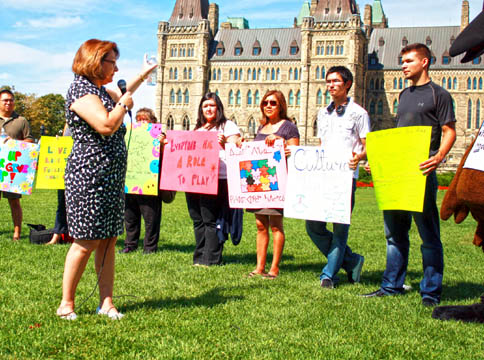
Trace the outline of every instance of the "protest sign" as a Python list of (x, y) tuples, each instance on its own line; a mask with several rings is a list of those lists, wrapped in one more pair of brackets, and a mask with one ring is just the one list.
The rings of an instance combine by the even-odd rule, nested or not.
[(5, 143), (0, 143), (0, 190), (10, 192), (27, 195), (31, 194), (37, 166), (37, 160), (39, 153), (39, 145), (17, 140), (9, 140)]
[(72, 137), (68, 136), (56, 137), (46, 136), (42, 136), (40, 143), (40, 150), (37, 173), (36, 188), (41, 189), (64, 189), (64, 176), (67, 159), (72, 149), (73, 142)]
[(367, 155), (371, 170), (377, 202), (380, 210), (401, 210), (422, 212), (424, 199), (426, 179), (418, 165), (428, 159), (430, 146), (431, 126), (413, 126), (384, 130), (368, 133), (367, 138)]
[(165, 146), (163, 154), (163, 161), (160, 184), (160, 189), (215, 195), (218, 191), (219, 152), (220, 148), (217, 132), (209, 131), (167, 131), (167, 138), (168, 143)]
[(350, 224), (351, 212), (351, 197), (353, 172), (348, 166), (349, 157), (329, 156), (322, 147), (294, 146), (290, 148), (292, 154), (288, 160), (288, 177), (285, 197), (284, 216), (294, 218), (337, 223)]
[(231, 208), (283, 208), (284, 204), (284, 194), (286, 186), (287, 172), (283, 142), (278, 139), (272, 147), (268, 146), (262, 141), (258, 141), (245, 143), (239, 148), (234, 144), (230, 143), (226, 144), (227, 166), (227, 176), (229, 196), (229, 203)]
[(469, 153), (463, 167), (477, 170), (484, 171), (484, 123), (480, 126), (479, 132), (470, 152)]
[(157, 137), (162, 133), (162, 125), (157, 123), (143, 123), (139, 122), (132, 125), (128, 125), (125, 140), (128, 147), (127, 170), (125, 184), (125, 192), (130, 194), (153, 195), (158, 195), (158, 187), (160, 152), (160, 142)]

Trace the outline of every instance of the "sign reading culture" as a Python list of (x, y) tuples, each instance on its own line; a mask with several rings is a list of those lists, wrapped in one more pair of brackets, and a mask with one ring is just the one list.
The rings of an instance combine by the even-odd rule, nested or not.
[(154, 123), (141, 123), (139, 122), (132, 125), (127, 124), (127, 131), (125, 137), (126, 144), (129, 144), (127, 163), (127, 170), (125, 184), (125, 192), (131, 194), (154, 195), (158, 194), (159, 163), (160, 159), (160, 142), (158, 138), (162, 131), (162, 125)]
[(321, 147), (301, 146), (291, 146), (291, 155), (288, 159), (288, 179), (285, 197), (284, 216), (294, 218), (346, 224), (350, 224), (351, 212), (351, 198), (353, 171), (349, 168), (348, 157), (329, 157)]
[(73, 144), (73, 139), (69, 136), (56, 137), (46, 136), (41, 136), (39, 162), (37, 173), (36, 188), (41, 189), (64, 189), (64, 176), (67, 159), (71, 151)]
[(231, 143), (226, 144), (227, 168), (227, 176), (229, 196), (229, 203), (231, 208), (283, 208), (284, 204), (284, 193), (286, 188), (287, 172), (283, 142), (278, 139), (272, 147), (267, 146), (263, 141), (258, 141), (246, 143), (242, 143), (240, 148)]
[(218, 191), (219, 152), (220, 148), (217, 132), (209, 131), (175, 131), (171, 130), (167, 132), (167, 143), (164, 148), (160, 185), (160, 189), (215, 195)]
[(411, 126), (371, 132), (367, 136), (367, 154), (373, 180), (377, 202), (380, 210), (400, 210), (422, 212), (423, 208), (426, 179), (418, 165), (428, 159), (431, 135), (431, 126)]
[(10, 192), (27, 195), (31, 194), (37, 166), (37, 160), (39, 153), (39, 145), (17, 140), (9, 140), (5, 143), (0, 143), (0, 190)]

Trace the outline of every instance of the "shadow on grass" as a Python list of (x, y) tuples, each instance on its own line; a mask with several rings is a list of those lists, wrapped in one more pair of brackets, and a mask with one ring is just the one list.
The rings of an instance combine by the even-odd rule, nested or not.
[(193, 252), (195, 248), (195, 244), (191, 245), (177, 244), (167, 244), (160, 241), (158, 245), (159, 247), (159, 251), (170, 251), (183, 252), (192, 253)]
[(479, 296), (484, 293), (484, 285), (480, 283), (461, 282), (453, 286), (449, 286), (443, 285), (443, 294), (442, 299), (446, 301), (461, 300), (472, 298), (476, 298), (478, 300)]
[[(229, 295), (229, 296), (222, 294), (235, 288), (220, 287), (216, 287), (196, 297), (181, 297), (171, 298), (153, 299), (123, 307), (123, 311), (129, 311), (148, 308), (157, 309), (162, 308), (167, 309), (185, 307), (206, 307), (211, 308), (218, 305), (230, 302), (243, 300), (246, 298), (241, 295)], [(238, 286), (236, 289), (241, 292), (245, 292), (249, 288), (254, 288), (259, 286), (249, 286), (242, 289)]]
[[(252, 264), (256, 265), (257, 261), (256, 253), (254, 252), (252, 253), (223, 255), (223, 262), (227, 264), (235, 263), (242, 264)], [(284, 255), (283, 253), (281, 262), (294, 260), (294, 255)], [(267, 257), (267, 263), (269, 267), (272, 260), (272, 254), (268, 252)], [(281, 268), (286, 265), (281, 264)]]

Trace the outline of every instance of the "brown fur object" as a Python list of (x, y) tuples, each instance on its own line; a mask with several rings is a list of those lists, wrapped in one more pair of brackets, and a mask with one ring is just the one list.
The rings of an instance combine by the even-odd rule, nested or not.
[(456, 224), (459, 224), (466, 218), (469, 212), (477, 222), (477, 226), (473, 241), (476, 246), (480, 246), (484, 248), (484, 172), (478, 170), (463, 168), (464, 164), (473, 145), (477, 137), (468, 148), (460, 163), (457, 171), (442, 202), (440, 214), (442, 220), (448, 220), (453, 213)]

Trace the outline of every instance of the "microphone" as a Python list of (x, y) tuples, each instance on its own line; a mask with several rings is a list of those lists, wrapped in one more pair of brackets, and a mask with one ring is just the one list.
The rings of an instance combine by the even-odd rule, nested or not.
[[(117, 83), (118, 87), (123, 95), (127, 92), (126, 83), (127, 82), (123, 79), (120, 79)], [(131, 118), (132, 115), (131, 110), (128, 110), (128, 113)]]

